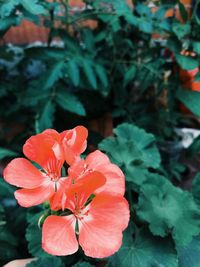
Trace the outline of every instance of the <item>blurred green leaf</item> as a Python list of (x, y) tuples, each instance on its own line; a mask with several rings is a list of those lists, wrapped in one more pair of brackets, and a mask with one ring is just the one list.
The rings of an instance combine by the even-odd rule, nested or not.
[(198, 61), (195, 59), (189, 56), (179, 55), (181, 54), (175, 54), (177, 62), (182, 69), (187, 70), (192, 70), (198, 67)]
[(2, 148), (1, 146), (0, 151), (0, 160), (1, 160), (7, 157), (14, 157), (18, 155), (19, 154), (9, 149), (5, 148)]
[(53, 102), (52, 101), (48, 101), (44, 106), (40, 114), (39, 113), (39, 117), (36, 122), (38, 126), (38, 132), (42, 132), (44, 130), (48, 128), (52, 128), (53, 126), (54, 117), (55, 111), (55, 106)]
[(78, 98), (78, 97), (69, 92), (65, 89), (61, 89), (63, 90), (59, 90), (56, 95), (56, 101), (59, 106), (65, 110), (66, 110), (81, 116), (85, 116), (86, 114), (86, 113), (85, 109), (83, 105)]
[(79, 67), (75, 59), (71, 59), (73, 60), (69, 60), (68, 65), (67, 63), (68, 67), (68, 71), (69, 77), (72, 81), (74, 85), (74, 86), (78, 86), (80, 83), (80, 72)]
[(200, 236), (198, 236), (194, 238), (188, 245), (180, 247), (180, 246), (177, 247), (178, 257), (179, 260), (178, 267), (199, 267), (200, 259)]
[(36, 0), (32, 0), (31, 2), (28, 0), (20, 0), (20, 2), (25, 9), (32, 14), (36, 15), (40, 15), (44, 14), (43, 15), (47, 13), (47, 11), (42, 5), (38, 3), (40, 1)]
[(200, 104), (199, 106), (200, 100), (200, 92), (196, 91), (181, 89), (180, 88), (177, 92), (177, 98), (192, 112), (197, 116), (200, 117)]

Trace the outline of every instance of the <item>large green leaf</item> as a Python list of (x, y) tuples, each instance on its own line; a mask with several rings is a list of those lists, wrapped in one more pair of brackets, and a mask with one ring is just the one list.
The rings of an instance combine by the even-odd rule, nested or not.
[(150, 174), (147, 182), (142, 186), (137, 209), (137, 213), (140, 219), (149, 223), (149, 227), (152, 233), (162, 237), (167, 236), (170, 232), (177, 245), (184, 245), (192, 241), (192, 237), (200, 234), (200, 213), (199, 209), (194, 200), (189, 192), (186, 192), (174, 186), (165, 178), (155, 174)]
[(177, 98), (191, 111), (196, 115), (199, 117), (200, 117), (200, 92), (188, 90), (183, 89), (179, 89), (177, 92)]
[(152, 236), (149, 232), (145, 230), (137, 231), (133, 238), (133, 230), (130, 226), (124, 234), (123, 244), (120, 250), (113, 256), (109, 260), (108, 266), (111, 267), (177, 267), (177, 258), (176, 253), (171, 240), (169, 239), (163, 239)]
[(66, 110), (76, 114), (78, 115), (85, 116), (86, 114), (86, 113), (85, 109), (83, 105), (78, 98), (78, 97), (69, 92), (65, 89), (61, 89), (63, 90), (59, 90), (56, 95), (56, 101), (59, 106)]
[(114, 131), (116, 137), (110, 137), (105, 139), (99, 144), (99, 148), (105, 151), (110, 157), (112, 161), (121, 167), (124, 171), (126, 176), (126, 180), (134, 183), (139, 185), (143, 183), (147, 178), (148, 170), (150, 167), (156, 169), (160, 166), (160, 155), (156, 146), (155, 145), (155, 139), (153, 135), (148, 133), (143, 130), (132, 124), (125, 123), (118, 126)]
[(181, 247), (177, 247), (178, 255), (179, 262), (178, 267), (199, 267), (200, 265), (200, 236), (198, 236), (194, 238), (191, 243), (190, 242), (187, 246)]
[(42, 258), (35, 260), (34, 260), (30, 263), (25, 266), (28, 267), (47, 267), (45, 266), (52, 267), (64, 267), (64, 263), (63, 265), (61, 258), (48, 256), (43, 258)]

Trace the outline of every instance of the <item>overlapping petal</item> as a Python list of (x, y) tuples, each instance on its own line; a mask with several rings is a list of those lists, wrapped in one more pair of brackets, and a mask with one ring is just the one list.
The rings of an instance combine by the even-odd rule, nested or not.
[(52, 149), (55, 144), (59, 143), (60, 139), (60, 135), (55, 130), (49, 129), (41, 133), (30, 137), (26, 142), (23, 147), (23, 152), (26, 157), (33, 161), (37, 163), (44, 169), (48, 169), (48, 162), (56, 159), (53, 149)]
[(120, 169), (117, 165), (111, 163), (109, 159), (105, 154), (98, 150), (96, 150), (88, 155), (85, 160), (77, 160), (69, 169), (69, 175), (73, 177), (76, 180), (80, 179), (82, 176), (86, 175), (88, 171), (96, 171), (100, 172), (106, 177), (106, 181), (105, 185), (98, 189), (95, 193), (99, 193), (105, 191), (107, 191), (115, 193), (122, 195), (124, 195), (125, 191), (125, 180), (123, 172)]
[(76, 238), (75, 229), (76, 220), (74, 216), (72, 215), (60, 217), (52, 215), (47, 218), (44, 223), (42, 229), (42, 247), (46, 252), (50, 254), (59, 256), (68, 255), (75, 253), (78, 249), (78, 243)]
[(17, 201), (19, 205), (20, 205), (23, 207), (29, 207), (33, 206), (38, 205), (48, 200), (54, 193), (54, 188), (52, 184), (48, 184), (50, 185), (45, 185), (38, 187), (34, 189), (22, 189), (16, 190), (14, 194)]
[(65, 159), (68, 164), (71, 165), (81, 153), (85, 151), (87, 144), (88, 130), (83, 126), (78, 126), (73, 129), (65, 131), (60, 134), (62, 140), (62, 144), (64, 151)]
[(93, 199), (88, 208), (88, 216), (85, 216), (83, 220), (79, 220), (79, 243), (87, 256), (97, 258), (102, 258), (110, 256), (116, 252), (120, 247), (122, 243), (122, 231), (127, 227), (129, 220), (129, 207), (127, 201), (123, 197), (119, 195), (115, 195), (107, 193), (101, 193)]
[(5, 169), (3, 175), (5, 180), (9, 183), (15, 186), (19, 187), (23, 187), (28, 189), (32, 189), (42, 185), (44, 181), (44, 176), (42, 172), (41, 172), (35, 167), (27, 160), (23, 158), (16, 158), (9, 163)]

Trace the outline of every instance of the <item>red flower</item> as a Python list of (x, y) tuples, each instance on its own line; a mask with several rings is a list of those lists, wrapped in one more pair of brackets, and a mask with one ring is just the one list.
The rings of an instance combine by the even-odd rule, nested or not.
[[(80, 179), (78, 185), (74, 184), (68, 192), (68, 197), (65, 205), (73, 214), (66, 216), (49, 216), (45, 221), (42, 228), (42, 246), (44, 250), (50, 254), (60, 256), (74, 254), (78, 249), (78, 242), (88, 257), (101, 258), (107, 257), (115, 253), (120, 247), (122, 243), (122, 231), (127, 227), (129, 219), (129, 210), (128, 203), (122, 195), (108, 192), (101, 192), (94, 195), (92, 194), (95, 192), (106, 183), (106, 178), (99, 172), (95, 171), (85, 175), (82, 179)], [(77, 242), (76, 234), (78, 234), (78, 240)]]
[[(119, 194), (123, 196), (125, 192), (125, 180), (124, 175), (120, 169), (117, 165), (111, 163), (109, 159), (105, 154), (98, 150), (96, 150), (88, 155), (85, 160), (79, 158), (72, 164), (68, 170), (69, 177), (73, 183), (78, 185), (80, 180), (81, 179), (93, 171), (97, 171), (104, 175), (106, 181), (104, 185), (96, 190), (94, 193), (98, 193), (106, 191)], [(65, 187), (62, 188), (57, 194), (52, 197), (51, 202), (51, 208), (54, 210), (58, 210), (62, 209), (63, 210), (66, 208), (64, 203), (67, 198), (67, 192)]]
[(78, 126), (71, 130), (65, 131), (60, 134), (54, 130), (49, 129), (40, 134), (33, 136), (27, 140), (23, 148), (23, 151), (26, 157), (32, 161), (40, 165), (43, 170), (39, 170), (26, 159), (20, 158), (15, 159), (10, 162), (4, 171), (4, 179), (11, 184), (23, 188), (15, 191), (15, 197), (20, 205), (24, 207), (28, 207), (40, 204), (58, 194), (63, 186), (68, 187), (70, 184), (70, 180), (66, 176), (62, 177), (61, 173), (61, 169), (65, 161), (69, 164), (72, 164), (86, 148), (87, 129), (82, 126)]
[(98, 150), (96, 150), (88, 155), (85, 160), (77, 160), (74, 164), (70, 166), (69, 170), (69, 174), (74, 180), (75, 181), (79, 179), (85, 175), (89, 172), (93, 171), (97, 171), (101, 173), (106, 177), (106, 181), (105, 185), (97, 190), (96, 193), (98, 192), (107, 191), (124, 195), (125, 191), (125, 180), (124, 175), (120, 168), (116, 165), (111, 163), (109, 159), (105, 154)]

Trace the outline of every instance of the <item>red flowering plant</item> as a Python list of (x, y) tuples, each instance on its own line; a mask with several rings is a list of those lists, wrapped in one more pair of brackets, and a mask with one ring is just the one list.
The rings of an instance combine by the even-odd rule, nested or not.
[[(122, 231), (127, 227), (129, 220), (129, 207), (128, 203), (124, 197), (125, 189), (125, 182), (124, 175), (117, 165), (111, 163), (106, 155), (98, 150), (91, 153), (84, 159), (79, 156), (86, 149), (88, 132), (86, 128), (82, 126), (78, 126), (73, 129), (59, 133), (54, 130), (49, 129), (28, 139), (23, 147), (23, 151), (25, 155), (29, 160), (23, 158), (17, 158), (11, 161), (4, 170), (4, 179), (9, 183), (15, 186), (22, 188), (15, 191), (15, 197), (18, 203), (23, 207), (29, 207), (48, 202), (50, 206), (49, 216), (42, 217), (42, 248), (49, 254), (60, 256), (74, 254), (78, 249), (79, 243), (86, 255), (95, 258), (102, 258), (110, 256), (120, 249), (122, 242)], [(37, 164), (39, 168), (33, 165), (30, 160)]]

